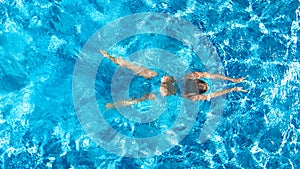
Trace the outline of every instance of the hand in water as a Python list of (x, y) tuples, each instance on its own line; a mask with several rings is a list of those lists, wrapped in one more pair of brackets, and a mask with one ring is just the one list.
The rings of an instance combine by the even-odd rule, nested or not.
[(235, 87), (233, 88), (235, 92), (236, 91), (246, 92), (248, 91), (241, 88), (243, 87)]
[(243, 78), (238, 78), (233, 80), (233, 82), (238, 83), (242, 82), (247, 78), (245, 77), (241, 77)]
[(148, 96), (147, 94), (147, 99), (152, 100), (153, 100), (157, 97), (153, 94), (149, 94)]

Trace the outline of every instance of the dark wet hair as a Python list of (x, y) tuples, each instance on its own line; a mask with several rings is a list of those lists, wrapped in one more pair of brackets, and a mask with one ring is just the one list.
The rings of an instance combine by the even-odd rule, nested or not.
[(193, 93), (198, 94), (202, 94), (208, 91), (208, 85), (205, 81), (198, 79), (187, 79), (185, 83), (185, 93), (188, 94)]

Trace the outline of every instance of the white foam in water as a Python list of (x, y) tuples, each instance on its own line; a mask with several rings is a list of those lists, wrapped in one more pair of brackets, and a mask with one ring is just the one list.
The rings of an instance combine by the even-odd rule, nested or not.
[(151, 0), (146, 0), (146, 3), (147, 5), (152, 7), (153, 8), (157, 7), (156, 6), (156, 4)]
[(293, 21), (292, 23), (291, 30), (291, 34), (292, 38), (291, 36), (292, 48), (292, 54), (295, 54), (297, 51), (297, 47), (298, 39), (297, 32), (299, 32), (300, 30), (300, 20), (297, 18), (300, 18), (300, 8), (299, 6), (297, 10), (296, 8), (295, 14), (296, 12), (296, 21)]
[(9, 135), (12, 133), (8, 132), (2, 132), (0, 139), (0, 147), (5, 147), (3, 146), (9, 145), (10, 140), (11, 136)]
[[(276, 98), (283, 100), (287, 99), (286, 95), (289, 94), (286, 92), (292, 92), (288, 90), (293, 90), (298, 87), (296, 86), (291, 86), (291, 83), (289, 82), (299, 79), (300, 71), (300, 63), (296, 62), (291, 62), (288, 66), (289, 69), (286, 71), (284, 75), (282, 80), (278, 83), (274, 84), (274, 86), (270, 88), (265, 88), (261, 94), (260, 96), (263, 98), (264, 98), (264, 104), (268, 105), (272, 105), (272, 101)], [(271, 66), (268, 64), (269, 65), (265, 65), (267, 71), (267, 67)], [(274, 63), (277, 64), (281, 64), (279, 63)]]
[(292, 81), (296, 79), (299, 79), (300, 73), (300, 63), (298, 62), (292, 62), (289, 64), (289, 68), (288, 70), (285, 74), (283, 79), (281, 81), (281, 85), (287, 85), (289, 81)]
[(30, 97), (31, 97), (33, 89), (33, 83), (30, 83), (28, 86), (24, 87), (21, 91), (17, 91), (9, 93), (6, 95), (1, 96), (0, 99), (2, 103), (0, 106), (1, 109), (3, 109), (5, 105), (10, 105), (11, 103), (14, 107), (11, 112), (10, 117), (13, 119), (17, 119), (22, 121), (21, 124), (24, 125), (26, 124), (25, 119), (22, 118), (22, 116), (32, 113), (34, 109), (35, 105), (31, 103)]
[(14, 32), (20, 32), (18, 31), (22, 29), (17, 25), (19, 24), (15, 24), (17, 23), (9, 19), (7, 19), (7, 20), (4, 25), (5, 25), (6, 30), (5, 28), (4, 32), (11, 32), (9, 33)]
[(88, 6), (85, 10), (85, 13), (89, 15), (90, 15), (90, 16), (93, 20), (93, 21), (97, 22), (95, 21), (106, 21), (108, 18), (102, 13), (101, 13), (95, 9), (93, 5)]
[(268, 31), (263, 23), (259, 23), (259, 27), (261, 32), (265, 34), (269, 34), (269, 31)]
[(58, 48), (62, 45), (66, 43), (66, 41), (60, 39), (56, 36), (54, 34), (51, 38), (51, 39), (49, 43), (49, 45), (47, 51), (49, 51), (53, 52), (57, 51)]
[(53, 130), (53, 135), (59, 137), (59, 138), (63, 137), (64, 133), (63, 129), (58, 125), (59, 126), (55, 126)]

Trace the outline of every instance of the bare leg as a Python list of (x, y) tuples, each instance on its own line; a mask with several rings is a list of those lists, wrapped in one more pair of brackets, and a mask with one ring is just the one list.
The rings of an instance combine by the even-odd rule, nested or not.
[(205, 72), (194, 72), (190, 74), (185, 76), (185, 78), (193, 79), (206, 78), (219, 79), (226, 80), (236, 83), (242, 82), (246, 79), (245, 77), (241, 78), (236, 78), (238, 79), (231, 78), (218, 74), (212, 74)]
[(109, 103), (105, 105), (106, 109), (114, 108), (118, 108), (122, 106), (128, 106), (142, 101), (147, 100), (153, 100), (157, 97), (153, 94), (146, 94), (142, 97), (137, 99), (133, 99), (125, 100), (118, 101), (115, 103)]
[(194, 101), (201, 100), (208, 100), (212, 98), (218, 97), (219, 96), (224, 95), (230, 92), (235, 91), (247, 92), (248, 91), (244, 90), (240, 87), (235, 87), (233, 88), (227, 89), (220, 91), (208, 94), (209, 95), (190, 95), (184, 96), (187, 98)]
[(117, 64), (122, 67), (125, 67), (129, 69), (135, 73), (136, 74), (140, 76), (142, 76), (146, 78), (151, 78), (156, 76), (157, 74), (157, 72), (151, 70), (143, 67), (141, 66), (136, 66), (132, 64), (120, 57), (119, 58), (115, 58), (111, 56), (106, 52), (101, 50), (98, 50), (103, 56), (109, 59), (113, 62)]

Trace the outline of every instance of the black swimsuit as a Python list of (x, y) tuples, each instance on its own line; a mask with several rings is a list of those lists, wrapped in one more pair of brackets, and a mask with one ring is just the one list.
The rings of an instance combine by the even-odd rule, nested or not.
[(183, 93), (184, 93), (184, 95), (196, 94), (200, 94), (199, 91), (198, 87), (197, 89), (197, 85), (195, 81), (196, 80), (190, 79), (185, 79), (184, 88), (185, 89)]

